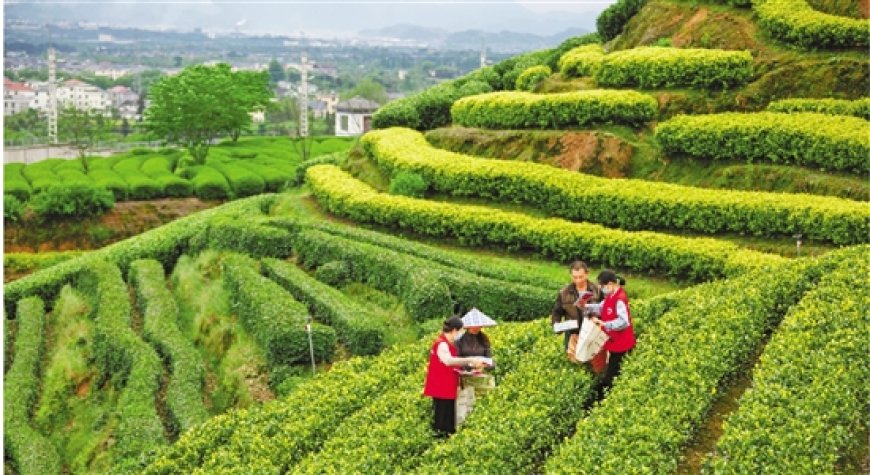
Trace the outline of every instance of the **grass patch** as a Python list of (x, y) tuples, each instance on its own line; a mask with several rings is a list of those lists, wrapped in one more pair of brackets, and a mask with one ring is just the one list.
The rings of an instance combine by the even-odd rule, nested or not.
[(47, 338), (49, 344), (42, 378), (42, 394), (34, 413), (34, 425), (46, 435), (57, 448), (63, 465), (72, 473), (91, 472), (106, 472), (110, 467), (112, 462), (105, 446), (109, 441), (115, 424), (114, 416), (117, 394), (112, 384), (104, 384), (99, 379), (99, 371), (93, 364), (93, 323), (90, 318), (90, 307), (86, 299), (68, 285), (63, 287), (50, 316)]
[(411, 343), (418, 339), (420, 330), (413, 318), (409, 315), (400, 299), (394, 295), (388, 294), (363, 283), (353, 282), (343, 286), (340, 290), (350, 298), (356, 300), (367, 308), (376, 317), (383, 323), (386, 331), (384, 340), (386, 346)]
[(183, 334), (191, 340), (203, 359), (206, 369), (206, 406), (212, 414), (219, 414), (233, 408), (249, 406), (253, 403), (268, 400), (274, 397), (267, 384), (268, 379), (265, 360), (260, 349), (244, 329), (231, 309), (228, 293), (223, 287), (220, 263), (220, 254), (214, 251), (207, 251), (195, 257), (184, 255), (178, 261), (172, 273), (171, 286), (179, 307), (179, 327)]

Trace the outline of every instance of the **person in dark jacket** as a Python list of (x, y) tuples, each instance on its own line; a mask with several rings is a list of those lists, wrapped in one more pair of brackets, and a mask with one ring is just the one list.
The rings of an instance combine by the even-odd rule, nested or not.
[(582, 292), (591, 292), (591, 296), (585, 302), (590, 303), (598, 303), (602, 299), (598, 286), (588, 280), (589, 269), (584, 261), (575, 261), (569, 266), (572, 282), (558, 291), (551, 314), (551, 320), (553, 324), (566, 320), (578, 320), (578, 329), (564, 332), (564, 346), (567, 351), (571, 335), (579, 335), (580, 318), (587, 316), (582, 308), (575, 305)]
[(459, 357), (467, 357), (474, 356), (492, 358), (492, 350), (489, 338), (484, 333), (480, 327), (467, 327), (465, 333), (455, 342)]
[(434, 342), (430, 351), (428, 368), (423, 392), (425, 396), (432, 397), (434, 417), (432, 426), (439, 436), (446, 436), (455, 432), (456, 422), (456, 414), (455, 410), (460, 368), (465, 365), (469, 365), (475, 369), (482, 369), (485, 365), (479, 357), (458, 357), (458, 353), (454, 344), (458, 335), (463, 326), (461, 318), (455, 316), (449, 318), (445, 321), (441, 332)]
[[(462, 424), (475, 407), (478, 401), (495, 388), (495, 379), (492, 375), (479, 371), (470, 372), (473, 368), (466, 365), (460, 379), (460, 388), (456, 402), (457, 425)], [(483, 332), (480, 327), (466, 327), (466, 331), (457, 341), (456, 346), (460, 357), (483, 357), (492, 359), (492, 349), (489, 339)], [(495, 367), (494, 362), (489, 368)]]

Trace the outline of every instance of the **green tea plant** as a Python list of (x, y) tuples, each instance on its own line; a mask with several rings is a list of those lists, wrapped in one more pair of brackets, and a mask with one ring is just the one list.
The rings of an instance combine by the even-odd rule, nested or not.
[[(791, 194), (716, 190), (638, 180), (614, 180), (582, 174), (534, 163), (482, 159), (433, 148), (419, 132), (403, 129), (388, 129), (367, 134), (363, 140), (365, 151), (387, 174), (400, 170), (413, 171), (424, 176), (435, 190), (459, 196), (474, 196), (531, 204), (564, 218), (600, 223), (625, 229), (684, 229), (710, 233), (727, 231), (768, 236), (802, 234), (810, 238), (842, 244), (865, 242), (870, 207), (865, 203), (836, 198)], [(688, 138), (681, 140), (676, 129), (683, 130), (680, 126), (670, 128), (667, 122), (658, 127), (663, 138), (678, 137), (679, 143), (691, 146)], [(710, 134), (709, 146), (713, 147), (714, 135)], [(705, 129), (696, 128), (698, 135)], [(686, 116), (691, 121), (696, 116)]]

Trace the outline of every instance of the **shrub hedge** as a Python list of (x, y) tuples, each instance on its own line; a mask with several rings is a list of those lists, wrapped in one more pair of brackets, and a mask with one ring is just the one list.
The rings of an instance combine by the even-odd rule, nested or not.
[(14, 195), (4, 193), (3, 200), (4, 222), (9, 223), (15, 223), (20, 221), (26, 209), (26, 203), (22, 202)]
[(96, 216), (114, 208), (114, 194), (103, 187), (74, 182), (72, 183), (60, 183), (49, 187), (43, 188), (31, 198), (30, 205), (34, 212), (39, 216), (49, 218), (80, 216)]
[[(454, 101), (461, 97), (493, 91), (494, 83), (501, 83), (500, 74), (495, 73), (493, 68), (486, 67), (473, 72), (458, 79), (445, 82), (429, 88), (414, 96), (390, 102), (376, 111), (372, 118), (372, 126), (376, 129), (395, 126), (402, 126), (422, 130), (427, 130), (447, 125), (450, 121), (450, 109)], [(514, 87), (515, 76), (508, 87)]]
[[(789, 307), (798, 301), (830, 265), (830, 260), (810, 261), (802, 260), (780, 266), (775, 271), (776, 279), (758, 286), (758, 275), (753, 273), (688, 291), (679, 305), (663, 316), (640, 336), (636, 349), (623, 360), (621, 372), (601, 403), (592, 409), (587, 417), (579, 420), (574, 436), (559, 447), (556, 454), (546, 461), (545, 473), (593, 472), (605, 467), (611, 473), (627, 473), (642, 467), (652, 473), (675, 473), (684, 446), (689, 442), (729, 378), (737, 374), (764, 340), (766, 333), (776, 326)], [(625, 445), (631, 444), (632, 457), (625, 457)], [(595, 440), (595, 450), (587, 450), (591, 440)]]
[(220, 216), (235, 218), (250, 218), (262, 214), (274, 201), (277, 195), (261, 195), (256, 197), (235, 201), (182, 218), (155, 229), (147, 231), (139, 235), (86, 254), (32, 274), (4, 286), (4, 302), (7, 318), (15, 318), (15, 302), (25, 297), (33, 295), (41, 297), (44, 301), (53, 301), (63, 285), (97, 261), (103, 260), (117, 264), (125, 273), (132, 261), (144, 258), (152, 258), (161, 262), (165, 268), (171, 268), (187, 247), (189, 239), (198, 234), (211, 219)]
[(161, 188), (161, 192), (160, 196), (173, 197), (184, 197), (192, 195), (193, 187), (190, 182), (172, 173), (172, 167), (173, 161), (170, 157), (162, 156), (148, 158), (142, 164), (140, 169), (142, 173), (156, 181)]
[(681, 153), (718, 160), (739, 158), (753, 161), (758, 160), (789, 164), (806, 165), (832, 170), (846, 170), (862, 173), (870, 172), (870, 138), (868, 121), (856, 117), (838, 116), (810, 113), (793, 113), (760, 112), (756, 113), (729, 113), (687, 116), (682, 114), (656, 126), (656, 136), (666, 153)]
[[(583, 404), (592, 394), (596, 378), (588, 371), (568, 362), (565, 357), (561, 335), (553, 336), (549, 327), (549, 320), (538, 320), (533, 333), (541, 336), (520, 362), (516, 370), (501, 381), (497, 391), (480, 401), (457, 434), (431, 448), (418, 459), (419, 466), (410, 472), (417, 474), (460, 474), (464, 473), (487, 474), (524, 473), (530, 466), (539, 466), (551, 449), (559, 444), (582, 414)], [(637, 324), (636, 330), (641, 336), (643, 328), (654, 322), (677, 303), (682, 291), (631, 304), (632, 317)], [(454, 462), (446, 466), (443, 462), (449, 458)]]
[(423, 177), (416, 173), (405, 171), (398, 171), (394, 175), (390, 182), (389, 189), (390, 194), (414, 197), (423, 197), (429, 186)]
[(264, 259), (263, 268), (267, 276), (279, 284), (295, 298), (306, 305), (313, 316), (334, 328), (339, 339), (353, 355), (371, 355), (379, 353), (384, 345), (385, 328), (383, 324), (364, 307), (355, 303), (339, 291), (316, 280), (290, 263), (274, 259)]
[[(306, 331), (307, 308), (295, 299), (276, 283), (259, 274), (255, 268), (256, 263), (249, 258), (239, 255), (229, 255), (221, 260), (225, 286), (229, 292), (232, 306), (237, 312), (243, 324), (263, 350), (270, 367), (310, 361), (308, 338)], [(336, 335), (333, 328), (312, 322), (311, 327), (315, 361), (331, 361), (336, 343)]]
[(250, 160), (239, 160), (236, 165), (244, 168), (259, 176), (264, 181), (264, 191), (269, 192), (276, 192), (281, 190), (287, 183), (293, 179), (293, 174), (289, 172), (270, 166)]
[(251, 409), (237, 410), (212, 418), (202, 425), (182, 435), (174, 445), (167, 448), (145, 472), (147, 475), (189, 473), (198, 468), (206, 474), (232, 470), (248, 472), (284, 472), (307, 454), (320, 448), (342, 422), (398, 382), (419, 365), (420, 360), (427, 352), (432, 342), (422, 341), (390, 348), (376, 358), (356, 358), (338, 362), (326, 373), (304, 383), (283, 399)]
[(391, 293), (401, 298), (409, 314), (418, 321), (434, 318), (443, 318), (452, 314), (453, 304), (450, 290), (442, 280), (440, 274), (426, 266), (425, 262), (415, 261), (382, 248), (352, 241), (315, 230), (305, 230), (298, 233), (294, 238), (293, 248), (301, 262), (308, 267), (314, 267), (338, 260), (344, 260), (351, 263), (350, 268), (353, 280), (367, 283), (383, 291)]
[(550, 67), (545, 65), (537, 65), (526, 69), (518, 76), (515, 85), (515, 89), (523, 91), (532, 91), (537, 87), (539, 83), (547, 79), (552, 75), (552, 71)]
[(136, 470), (153, 454), (157, 446), (165, 444), (164, 429), (156, 410), (156, 394), (163, 368), (157, 353), (131, 330), (131, 307), (126, 285), (117, 266), (107, 262), (94, 259), (82, 271), (78, 277), (78, 284), (92, 301), (94, 312), (95, 333), (93, 343), (95, 360), (104, 377), (111, 380), (115, 387), (120, 390), (117, 406), (117, 426), (113, 433), (116, 442), (111, 449), (115, 466), (120, 471)]
[(596, 21), (597, 27), (597, 31), (603, 41), (607, 42), (614, 38), (621, 33), (626, 23), (646, 4), (647, 0), (617, 0), (617, 2), (611, 5), (600, 13)]
[(90, 176), (85, 174), (82, 170), (68, 167), (59, 167), (61, 166), (55, 168), (55, 173), (60, 181), (61, 184), (77, 184), (89, 186), (94, 186), (94, 181)]
[(263, 226), (251, 220), (247, 221), (231, 217), (225, 217), (217, 216), (204, 223), (201, 230), (190, 238), (189, 249), (194, 252), (210, 249), (235, 251), (257, 257), (285, 257), (290, 255), (292, 249), (291, 244), (291, 235), (286, 231), (270, 226)]
[(53, 444), (30, 425), (30, 414), (39, 393), (39, 366), (43, 351), (45, 314), (43, 301), (37, 297), (29, 297), (18, 301), (18, 324), (15, 344), (15, 357), (11, 367), (4, 376), (4, 444), (6, 456), (21, 475), (39, 475), (60, 473), (61, 467), (59, 456)]
[(870, 120), (870, 98), (864, 98), (856, 100), (826, 99), (804, 99), (797, 98), (793, 99), (784, 99), (771, 102), (766, 109), (772, 112), (784, 112), (788, 113), (797, 112), (812, 112), (835, 115), (846, 115), (865, 118), (864, 119)]
[[(334, 435), (325, 442), (321, 451), (309, 455), (288, 471), (294, 475), (332, 473), (406, 473), (418, 462), (418, 456), (438, 440), (431, 429), (432, 402), (420, 395), (426, 368), (426, 359), (419, 356), (415, 368), (373, 402), (352, 415), (335, 429)], [(494, 357), (498, 365), (496, 378), (513, 373), (518, 365), (534, 356), (536, 360), (540, 354), (533, 351), (533, 343), (539, 340), (544, 326), (541, 321), (498, 327), (487, 333), (492, 337)]]
[(31, 272), (53, 266), (60, 263), (80, 256), (87, 251), (61, 251), (57, 252), (44, 252), (36, 253), (22, 252), (18, 253), (12, 252), (3, 253), (3, 266), (6, 270), (10, 270), (14, 273), (24, 273)]
[(325, 263), (316, 268), (314, 275), (315, 279), (328, 285), (334, 287), (338, 287), (342, 286), (351, 280), (351, 267), (349, 261), (340, 260)]
[(143, 158), (139, 157), (131, 157), (123, 159), (117, 161), (112, 169), (120, 175), (123, 180), (127, 183), (129, 192), (129, 198), (136, 200), (146, 200), (163, 196), (163, 187), (155, 180), (146, 175), (141, 169), (143, 162)]
[(404, 227), (426, 235), (455, 237), (464, 243), (473, 245), (494, 244), (530, 248), (564, 261), (580, 254), (590, 261), (641, 271), (648, 270), (659, 271), (671, 276), (695, 279), (715, 278), (779, 263), (785, 260), (778, 256), (741, 249), (737, 245), (713, 239), (685, 238), (649, 232), (636, 232), (608, 229), (598, 225), (570, 222), (559, 219), (540, 219), (521, 214), (494, 210), (487, 207), (456, 205), (381, 194), (332, 165), (320, 165), (309, 169), (307, 179), (317, 200), (329, 211), (357, 221)]
[(527, 319), (547, 312), (552, 308), (554, 290), (484, 277), (468, 272), (378, 246), (359, 242), (313, 230), (300, 232), (294, 246), (302, 261), (309, 265), (331, 262), (340, 259), (350, 262), (351, 272), (355, 280), (367, 282), (377, 288), (401, 297), (409, 314), (419, 321), (437, 318), (442, 320), (453, 312), (453, 307), (456, 303), (462, 308), (476, 307), (496, 318), (507, 320)]
[(29, 165), (22, 169), (21, 173), (27, 179), (30, 184), (32, 192), (35, 193), (45, 188), (58, 184), (61, 181), (52, 169), (63, 161), (59, 159), (48, 159)]
[(861, 426), (867, 427), (867, 382), (870, 378), (870, 367), (866, 363), (867, 350), (870, 346), (870, 321), (866, 310), (870, 295), (866, 281), (855, 286), (854, 276), (866, 276), (870, 271), (867, 264), (867, 246), (848, 251), (851, 256), (843, 261), (836, 270), (825, 276), (786, 315), (782, 323), (775, 331), (752, 375), (753, 387), (740, 398), (738, 409), (728, 417), (709, 467), (716, 473), (758, 473), (762, 472), (800, 474), (834, 473), (839, 471), (838, 461), (860, 441)]
[(590, 33), (588, 34), (569, 38), (565, 40), (558, 46), (550, 50), (546, 63), (551, 69), (555, 71), (560, 69), (559, 64), (561, 58), (570, 51), (585, 45), (594, 44), (601, 44), (603, 39), (596, 33)]
[(758, 24), (772, 36), (781, 41), (810, 49), (821, 48), (867, 48), (870, 44), (870, 20), (849, 18), (825, 13), (816, 10), (805, 0), (752, 0), (754, 10), (758, 18)]
[(294, 186), (301, 186), (304, 182), (305, 172), (309, 167), (320, 164), (324, 164), (343, 165), (347, 160), (347, 152), (337, 152), (308, 159), (300, 163), (296, 168), (294, 177), (291, 183)]
[[(267, 223), (298, 233), (302, 228), (311, 228), (358, 242), (363, 242), (438, 263), (451, 268), (463, 270), (467, 272), (494, 279), (501, 280), (543, 288), (550, 288), (553, 283), (548, 279), (529, 274), (522, 263), (511, 266), (483, 263), (479, 259), (462, 254), (450, 252), (436, 247), (378, 232), (357, 227), (324, 221), (307, 221), (303, 223), (296, 219), (274, 218)], [(320, 265), (319, 270), (324, 267)]]
[(752, 55), (747, 51), (731, 51), (708, 49), (690, 49), (655, 47), (639, 47), (631, 49), (613, 52), (604, 56), (595, 74), (595, 79), (601, 87), (618, 87), (631, 86), (647, 89), (681, 87), (685, 86), (705, 89), (714, 88), (725, 88), (742, 85), (752, 77)]
[(428, 144), (421, 133), (405, 129), (389, 129), (369, 133), (361, 140), (365, 151), (388, 175), (399, 170), (421, 173), (435, 190), (460, 196), (477, 196), (532, 204), (564, 218), (600, 223), (625, 229), (686, 229), (708, 233), (727, 231), (769, 236), (803, 233), (806, 238), (844, 244), (862, 243), (866, 240), (870, 210), (869, 204), (837, 198), (790, 194), (714, 190), (638, 180), (614, 180), (585, 175), (534, 163), (476, 159), (470, 156), (437, 149)]
[(604, 57), (604, 50), (602, 44), (588, 44), (572, 49), (564, 54), (559, 60), (558, 67), (561, 74), (566, 77), (571, 77), (594, 76), (596, 72), (600, 67)]
[(199, 198), (205, 200), (217, 200), (229, 198), (231, 192), (229, 184), (224, 176), (217, 170), (209, 166), (200, 165), (184, 169), (183, 176), (191, 180), (194, 190), (194, 194)]
[(207, 420), (210, 416), (202, 400), (202, 392), (205, 369), (197, 351), (181, 332), (178, 326), (178, 308), (174, 298), (165, 285), (165, 277), (162, 265), (156, 259), (136, 260), (130, 266), (128, 281), (134, 287), (144, 322), (143, 334), (168, 362), (171, 368), (171, 376), (166, 392), (166, 402), (174, 422), (179, 430), (183, 432)]
[(454, 122), (463, 126), (496, 129), (552, 128), (579, 127), (594, 123), (617, 123), (635, 125), (652, 120), (657, 114), (657, 102), (652, 97), (633, 91), (606, 90), (602, 89), (548, 94), (536, 94), (525, 92), (498, 92), (466, 97), (456, 101), (451, 109), (451, 114)]
[(116, 201), (126, 200), (129, 193), (129, 187), (126, 181), (118, 173), (111, 169), (107, 168), (105, 169), (91, 169), (88, 174), (93, 180), (94, 184), (98, 186), (106, 189), (112, 192)]
[(263, 193), (265, 186), (265, 182), (260, 176), (244, 167), (233, 163), (221, 163), (213, 161), (207, 165), (222, 173), (231, 186), (234, 197), (244, 197)]
[(22, 173), (26, 164), (18, 163), (4, 164), (4, 178), (3, 193), (12, 195), (21, 201), (26, 201), (30, 196), (32, 192), (30, 185)]

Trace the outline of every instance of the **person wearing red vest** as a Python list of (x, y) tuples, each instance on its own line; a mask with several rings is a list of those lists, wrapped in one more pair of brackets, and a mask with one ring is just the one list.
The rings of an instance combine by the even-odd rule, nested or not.
[(600, 304), (586, 306), (591, 313), (600, 315), (600, 318), (592, 317), (593, 322), (599, 325), (609, 338), (604, 344), (604, 348), (608, 353), (607, 367), (599, 387), (599, 398), (604, 396), (604, 391), (611, 386), (614, 378), (619, 374), (623, 357), (634, 347), (636, 343), (627, 295), (622, 287), (625, 283), (624, 279), (611, 270), (605, 269), (599, 274), (598, 279), (601, 291), (605, 298)]
[(485, 364), (479, 357), (457, 357), (457, 351), (454, 343), (463, 325), (461, 318), (454, 316), (446, 320), (439, 335), (435, 340), (430, 350), (429, 361), (423, 394), (433, 399), (434, 418), (432, 426), (438, 435), (443, 437), (455, 432), (456, 422), (455, 406), (460, 375), (461, 366), (468, 365), (480, 370)]

